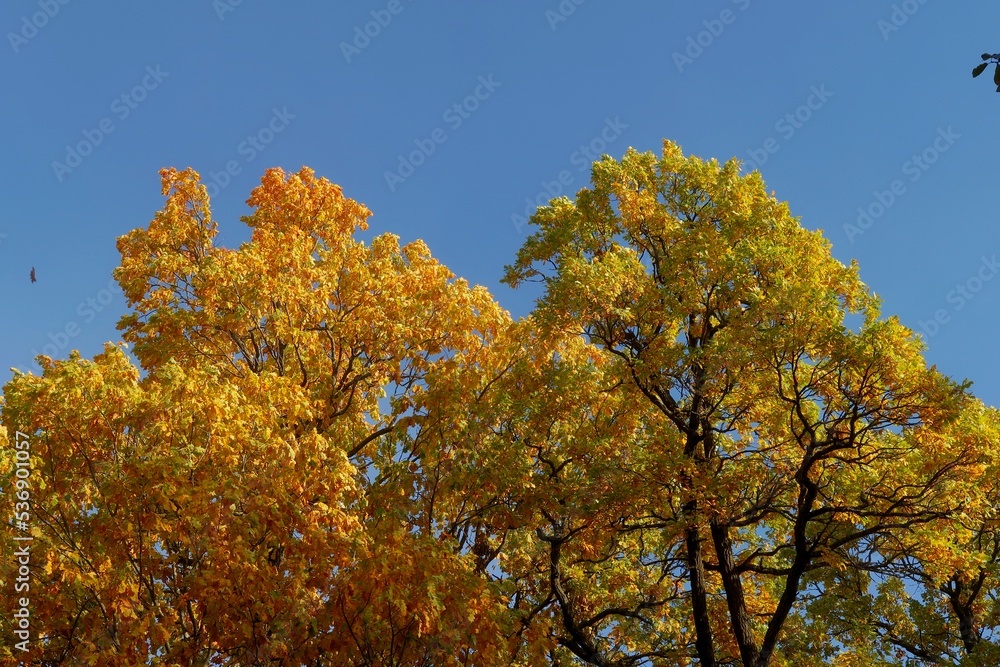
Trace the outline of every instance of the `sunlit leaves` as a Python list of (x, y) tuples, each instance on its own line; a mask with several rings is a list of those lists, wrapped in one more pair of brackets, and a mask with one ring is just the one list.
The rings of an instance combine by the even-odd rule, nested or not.
[(485, 290), (457, 279), (418, 241), (402, 247), (394, 235), (377, 236), (368, 246), (353, 236), (365, 227), (368, 210), (304, 167), (297, 175), (270, 169), (250, 197), (252, 238), (236, 250), (218, 247), (206, 191), (194, 171), (162, 170), (165, 205), (149, 225), (119, 238), (122, 263), (115, 273), (133, 310), (119, 324), (142, 367), (141, 371), (115, 346), (93, 360), (43, 361), (43, 376), (19, 375), (5, 388), (3, 422), (35, 437), (37, 556), (46, 560), (32, 589), (33, 632), (51, 639), (33, 644), (33, 657), (62, 655), (103, 664), (353, 664), (378, 656), (382, 664), (465, 664), (462, 656), (507, 654), (494, 617), (504, 607), (467, 562), (458, 545), (411, 531), (412, 482), (394, 475), (400, 449), (419, 417), (412, 408), (428, 373), (479, 352), (509, 319)]
[[(634, 430), (615, 437), (619, 455), (628, 457), (632, 479), (621, 477), (615, 484), (632, 484), (633, 504), (622, 508), (596, 552), (625, 548), (625, 559), (637, 557), (626, 545), (636, 537), (678, 589), (676, 600), (657, 609), (656, 616), (686, 622), (702, 641), (692, 656), (704, 662), (738, 659), (746, 666), (801, 661), (825, 643), (821, 621), (803, 617), (806, 600), (823, 599), (822, 572), (848, 572), (888, 557), (880, 548), (950, 515), (961, 501), (955, 493), (978, 462), (974, 448), (930, 443), (959, 414), (963, 389), (924, 364), (920, 340), (894, 318), (880, 319), (877, 300), (859, 280), (857, 267), (838, 263), (821, 233), (805, 230), (783, 204), (767, 193), (758, 172), (741, 176), (736, 160), (723, 164), (684, 156), (677, 145), (665, 141), (661, 156), (630, 150), (620, 161), (606, 158), (593, 166), (593, 186), (539, 210), (533, 220), (538, 226), (507, 271), (506, 282), (543, 281), (545, 291), (535, 317), (548, 337), (583, 335), (603, 361), (603, 403), (619, 396), (630, 401)], [(632, 660), (624, 647), (594, 646), (608, 660)], [(675, 644), (644, 634), (645, 651), (674, 650)], [(563, 606), (563, 632), (587, 619)], [(938, 558), (943, 571), (954, 571), (956, 561)], [(586, 595), (598, 597), (597, 582), (587, 582)], [(870, 642), (867, 656), (880, 655)]]
[[(453, 276), (420, 240), (405, 244), (390, 233), (359, 241), (371, 212), (310, 170), (268, 170), (249, 198), (251, 239), (237, 248), (218, 247), (206, 190), (193, 170), (162, 170), (164, 206), (149, 224), (118, 239), (122, 263), (115, 273), (131, 308), (118, 325), (140, 365), (114, 344), (92, 360), (40, 358), (42, 376), (19, 374), (4, 388), (0, 436), (26, 432), (33, 439), (33, 630), (46, 636), (25, 659), (67, 664), (466, 665), (867, 665), (996, 664), (1000, 559), (998, 415), (924, 361), (921, 339), (894, 317), (884, 317), (855, 265), (838, 262), (821, 232), (808, 229), (738, 161), (700, 160), (667, 141), (659, 155), (634, 151), (594, 164), (591, 186), (537, 210), (536, 229), (506, 272), (507, 283), (541, 282), (542, 296), (531, 315), (515, 322), (485, 290)], [(0, 543), (0, 577), (9, 585), (16, 565), (9, 542)], [(10, 479), (14, 449), (0, 455), (0, 471)], [(0, 626), (8, 630), (14, 601), (4, 600)], [(9, 516), (15, 497), (4, 492), (0, 507)]]

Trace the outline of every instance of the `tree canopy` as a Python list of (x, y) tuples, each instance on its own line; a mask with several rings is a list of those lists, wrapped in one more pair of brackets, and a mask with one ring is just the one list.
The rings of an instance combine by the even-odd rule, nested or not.
[[(2, 393), (2, 510), (13, 537), (0, 545), (0, 664), (380, 666), (530, 665), (618, 667), (820, 665), (994, 665), (1000, 662), (998, 487), (1000, 414), (924, 361), (921, 338), (881, 308), (856, 266), (839, 263), (821, 232), (807, 230), (755, 173), (743, 174), (737, 161), (700, 160), (666, 140), (659, 155), (634, 151), (593, 164), (591, 185), (538, 209), (531, 221), (536, 229), (504, 272), (507, 285), (539, 282), (542, 294), (529, 316), (513, 319), (487, 290), (455, 276), (419, 241), (404, 245), (391, 233), (360, 241), (370, 211), (306, 167), (293, 174), (270, 168), (249, 198), (251, 239), (235, 250), (218, 246), (207, 190), (194, 170), (162, 170), (164, 205), (149, 224), (118, 238), (121, 263), (114, 273), (130, 308), (119, 324), (123, 341), (93, 358), (41, 359), (42, 375), (17, 372)], [(30, 442), (30, 518), (20, 524), (15, 472)], [(31, 642), (16, 646), (20, 597), (27, 596)], [(30, 590), (14, 593), (24, 546), (30, 549)]]

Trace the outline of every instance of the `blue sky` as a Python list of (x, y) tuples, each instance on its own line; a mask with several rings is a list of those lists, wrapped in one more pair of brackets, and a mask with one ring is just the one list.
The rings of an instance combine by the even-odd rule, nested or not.
[(948, 3), (938, 0), (803, 3), (738, 0), (610, 3), (597, 0), (473, 3), (385, 0), (333, 3), (202, 0), (162, 3), (7, 0), (0, 10), (0, 71), (3, 77), (0, 243), (0, 382), (10, 378), (9, 366), (35, 370), (32, 351), (64, 357), (74, 348), (91, 357), (106, 340), (119, 340), (114, 326), (126, 303), (109, 275), (118, 262), (115, 237), (146, 224), (162, 203), (157, 172), (162, 166), (195, 167), (213, 187), (213, 208), (223, 245), (235, 246), (247, 238), (245, 200), (267, 167), (311, 167), (373, 210), (372, 233), (391, 231), (406, 241), (421, 238), (455, 273), (489, 287), (515, 316), (529, 312), (534, 294), (498, 284), (529, 230), (518, 218), (554, 192), (573, 193), (588, 182), (587, 158), (601, 151), (620, 157), (629, 146), (657, 152), (666, 137), (698, 156), (755, 160), (769, 186), (809, 228), (823, 229), (841, 261), (859, 260), (864, 280), (884, 299), (884, 311), (927, 333), (928, 359), (952, 377), (973, 379), (975, 392), (990, 404), (1000, 404), (996, 337), (1000, 302), (996, 193), (1000, 98), (990, 84), (992, 70), (976, 81), (969, 74), (983, 51), (1000, 51), (1000, 6), (990, 2)]

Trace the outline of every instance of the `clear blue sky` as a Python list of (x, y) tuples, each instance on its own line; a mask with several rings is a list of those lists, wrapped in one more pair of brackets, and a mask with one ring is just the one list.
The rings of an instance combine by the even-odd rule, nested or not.
[[(499, 285), (503, 265), (511, 262), (526, 233), (511, 220), (550, 186), (574, 192), (587, 182), (586, 145), (619, 157), (629, 147), (658, 151), (664, 136), (701, 157), (758, 159), (768, 185), (808, 227), (824, 229), (841, 261), (859, 260), (865, 281), (884, 299), (884, 310), (916, 328), (940, 315), (927, 357), (950, 376), (973, 379), (978, 396), (1000, 405), (997, 344), (1000, 289), (996, 180), (1000, 174), (1000, 98), (991, 85), (992, 71), (974, 81), (969, 73), (983, 51), (1000, 51), (1000, 5), (929, 0), (809, 3), (720, 0), (681, 3), (569, 0), (444, 3), (416, 0), (323, 3), (190, 0), (170, 3), (64, 0), (7, 0), (0, 10), (0, 65), (6, 98), (1, 108), (3, 207), (0, 217), (0, 381), (7, 381), (10, 365), (33, 370), (32, 351), (57, 344), (59, 358), (75, 347), (91, 357), (106, 340), (119, 340), (114, 326), (126, 304), (109, 277), (118, 260), (115, 237), (147, 223), (162, 203), (157, 172), (162, 166), (194, 167), (207, 178), (231, 166), (236, 174), (212, 201), (222, 243), (233, 247), (247, 238), (245, 199), (266, 168), (310, 166), (373, 210), (373, 232), (392, 231), (407, 241), (421, 237), (456, 274), (487, 286), (515, 316), (530, 310), (533, 294)], [(414, 170), (400, 169), (400, 156), (422, 150)], [(85, 156), (67, 156), (67, 147), (82, 143)], [(858, 226), (859, 206), (873, 216)]]

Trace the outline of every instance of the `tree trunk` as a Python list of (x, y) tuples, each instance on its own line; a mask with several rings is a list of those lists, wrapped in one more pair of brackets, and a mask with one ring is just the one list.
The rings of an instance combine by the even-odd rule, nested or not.
[(744, 591), (740, 575), (736, 573), (728, 527), (713, 519), (711, 523), (711, 531), (718, 560), (720, 574), (725, 591), (733, 634), (736, 640), (744, 667), (758, 667), (759, 651), (752, 630), (751, 619), (747, 612)]
[[(692, 606), (696, 636), (695, 647), (699, 659), (700, 667), (715, 667), (714, 645), (710, 620), (707, 607), (707, 595), (705, 587), (705, 573), (702, 552), (701, 538), (697, 526), (691, 526), (686, 531), (687, 560), (692, 598)], [(692, 501), (685, 505), (685, 513), (689, 516), (697, 510), (696, 502)]]

